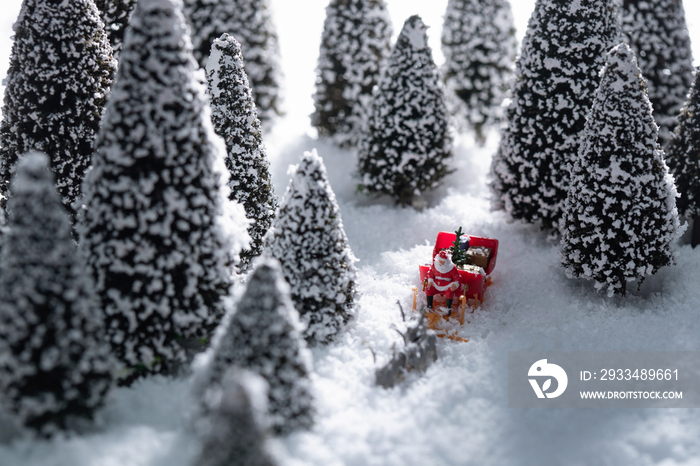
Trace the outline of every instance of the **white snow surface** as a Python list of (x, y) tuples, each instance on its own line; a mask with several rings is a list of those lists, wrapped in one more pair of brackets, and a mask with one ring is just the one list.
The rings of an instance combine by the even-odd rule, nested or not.
[[(507, 403), (507, 353), (516, 350), (700, 350), (700, 287), (700, 250), (680, 245), (678, 263), (647, 280), (641, 290), (623, 298), (608, 298), (595, 292), (591, 283), (567, 279), (559, 263), (558, 247), (535, 227), (506, 223), (501, 213), (490, 213), (485, 178), (499, 139), (493, 134), (486, 148), (478, 148), (464, 135), (455, 140), (455, 173), (447, 177), (441, 188), (427, 196), (428, 205), (422, 212), (394, 207), (390, 201), (374, 201), (355, 195), (355, 152), (339, 150), (312, 138), (307, 116), (311, 111), (315, 67), (326, 0), (304, 0), (302, 29), (298, 2), (273, 0), (287, 79), (287, 113), (265, 137), (276, 192), (284, 192), (288, 181), (287, 170), (306, 150), (317, 148), (324, 161), (342, 213), (349, 244), (358, 259), (359, 316), (339, 341), (327, 347), (313, 349), (312, 383), (316, 396), (318, 415), (314, 429), (270, 442), (272, 452), (283, 465), (363, 466), (370, 465), (628, 465), (690, 466), (700, 464), (700, 419), (693, 409), (560, 409), (509, 409)], [(84, 432), (47, 441), (12, 435), (11, 422), (0, 414), (0, 466), (188, 466), (194, 461), (198, 446), (191, 427), (190, 381), (153, 378), (113, 392), (94, 427), (86, 427)], [(374, 369), (388, 361), (400, 337), (390, 326), (403, 327), (396, 300), (410, 308), (412, 287), (419, 283), (418, 265), (429, 261), (437, 232), (462, 227), (469, 234), (500, 239), (498, 263), (484, 305), (467, 319), (460, 335), (470, 339), (469, 343), (438, 342), (439, 360), (421, 377), (414, 375), (390, 391), (374, 386)], [(388, 0), (395, 27), (411, 14), (421, 14), (428, 26), (432, 49), (438, 50), (440, 19), (447, 1)], [(3, 0), (0, 43), (2, 72), (6, 72), (11, 22), (19, 10), (20, 0)], [(700, 2), (686, 0), (685, 5), (697, 61), (700, 57)], [(519, 0), (512, 3), (520, 37), (535, 1)], [(370, 348), (378, 355), (375, 364)]]

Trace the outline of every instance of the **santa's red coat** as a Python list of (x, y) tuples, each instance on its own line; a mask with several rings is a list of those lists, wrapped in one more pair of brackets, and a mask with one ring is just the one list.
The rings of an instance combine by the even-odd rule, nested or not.
[(452, 299), (456, 296), (460, 296), (462, 290), (460, 285), (453, 291), (448, 287), (442, 291), (436, 287), (442, 288), (454, 282), (455, 282), (459, 285), (460, 275), (456, 267), (453, 266), (451, 270), (446, 273), (442, 273), (437, 270), (433, 264), (427, 274), (427, 278), (428, 280), (432, 278), (436, 286), (430, 286), (427, 282), (425, 291), (427, 296), (433, 296), (437, 294), (444, 294), (447, 299)]

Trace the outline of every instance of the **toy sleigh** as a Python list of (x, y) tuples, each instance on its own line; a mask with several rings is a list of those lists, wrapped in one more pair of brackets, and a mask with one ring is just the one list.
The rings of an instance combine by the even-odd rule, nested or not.
[[(466, 265), (456, 266), (459, 273), (459, 283), (457, 289), (453, 292), (454, 298), (450, 309), (446, 309), (447, 300), (445, 293), (435, 292), (432, 301), (432, 307), (427, 309), (425, 313), (429, 328), (435, 330), (439, 337), (451, 339), (457, 341), (468, 341), (457, 335), (459, 328), (463, 325), (468, 306), (472, 312), (484, 302), (486, 289), (493, 283), (490, 276), (495, 267), (497, 258), (499, 241), (495, 239), (466, 235), (460, 235), (460, 242), (456, 242), (457, 234), (443, 231), (438, 233), (432, 256), (433, 261), (441, 251), (461, 242), (469, 242), (467, 251), (468, 259)], [(413, 310), (417, 311), (418, 303), (426, 294), (429, 273), (431, 269), (431, 264), (419, 265), (421, 287), (413, 287)]]

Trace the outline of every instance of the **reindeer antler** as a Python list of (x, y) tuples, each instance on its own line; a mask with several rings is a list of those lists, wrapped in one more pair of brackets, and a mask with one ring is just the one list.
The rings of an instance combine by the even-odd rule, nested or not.
[(401, 313), (402, 319), (405, 323), (406, 320), (405, 313), (401, 304), (399, 300), (396, 301), (396, 302), (399, 307)]

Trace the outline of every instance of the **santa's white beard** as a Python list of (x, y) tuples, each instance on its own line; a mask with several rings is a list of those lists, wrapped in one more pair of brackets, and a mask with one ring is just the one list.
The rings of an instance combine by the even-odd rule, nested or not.
[(449, 272), (454, 268), (454, 264), (450, 261), (446, 261), (445, 260), (444, 265), (440, 266), (439, 261), (435, 259), (434, 265), (436, 270), (441, 273), (445, 274)]

